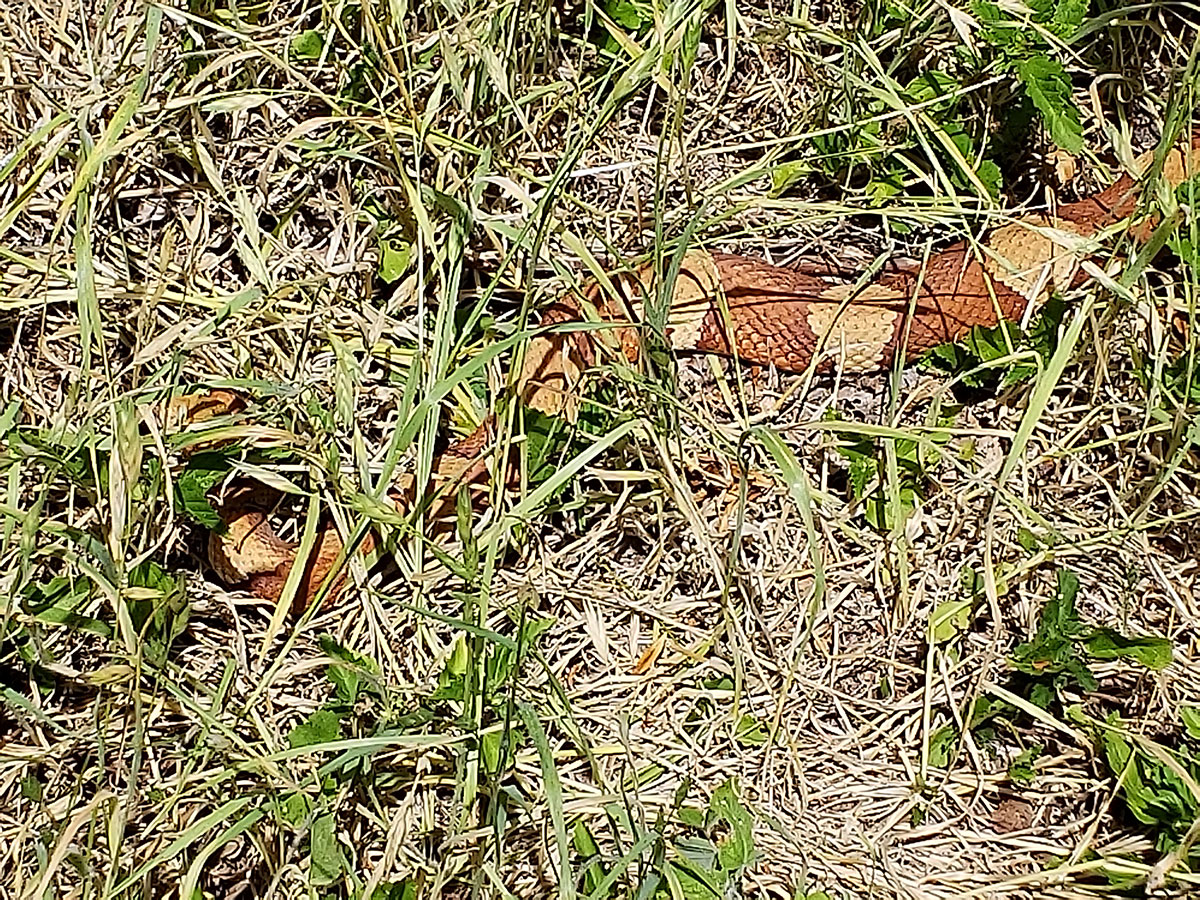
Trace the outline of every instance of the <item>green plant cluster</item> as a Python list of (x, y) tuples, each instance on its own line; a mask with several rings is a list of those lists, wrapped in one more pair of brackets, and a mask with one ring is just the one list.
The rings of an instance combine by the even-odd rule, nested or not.
[(1028, 688), (1029, 700), (1046, 709), (1064, 688), (1073, 687), (1088, 692), (1096, 691), (1099, 685), (1088, 661), (1131, 659), (1152, 670), (1162, 670), (1172, 659), (1171, 645), (1166, 639), (1157, 637), (1126, 637), (1112, 629), (1085, 625), (1077, 614), (1076, 601), (1079, 588), (1078, 576), (1062, 568), (1058, 573), (1058, 586), (1055, 594), (1043, 609), (1035, 635), (1031, 640), (1015, 647), (1012, 659), (1014, 669), (1030, 677)]
[(1157, 850), (1164, 853), (1179, 852), (1188, 869), (1195, 871), (1200, 864), (1200, 848), (1195, 845), (1195, 835), (1189, 833), (1200, 820), (1200, 709), (1184, 706), (1181, 710), (1182, 734), (1171, 737), (1168, 744), (1158, 744), (1134, 734), (1114, 715), (1097, 728), (1107, 768), (1117, 780), (1118, 792), (1129, 815), (1149, 832)]
[[(977, 0), (951, 37), (955, 48), (928, 68), (914, 61), (926, 57), (918, 49), (923, 22), (912, 7), (898, 3), (866, 3), (860, 25), (864, 39), (883, 42), (884, 52), (861, 55), (874, 63), (868, 69), (857, 54), (847, 53), (847, 86), (827, 112), (830, 131), (813, 138), (813, 164), (839, 179), (858, 168), (869, 172), (863, 191), (872, 205), (882, 206), (906, 189), (917, 164), (909, 157), (918, 147), (948, 174), (951, 188), (998, 198), (1003, 183), (999, 157), (1023, 146), (1032, 123), (1041, 121), (1054, 144), (1073, 154), (1083, 149), (1081, 114), (1074, 100), (1072, 79), (1062, 61), (1086, 30), (1087, 0), (1036, 0), (1022, 7)], [(993, 129), (972, 90), (992, 75), (1000, 75), (1002, 83), (986, 94), (988, 107), (1003, 107), (1006, 113)], [(791, 160), (776, 167), (773, 188), (777, 195), (812, 169), (808, 163)]]
[(740, 800), (738, 783), (731, 778), (715, 789), (704, 808), (684, 804), (691, 785), (686, 780), (677, 792), (671, 814), (661, 813), (653, 828), (643, 831), (620, 804), (612, 804), (605, 810), (614, 833), (626, 836), (619, 843), (630, 848), (617, 860), (603, 853), (595, 836), (582, 820), (575, 824), (572, 840), (582, 874), (580, 887), (590, 900), (637, 896), (655, 900), (718, 900), (741, 895), (740, 876), (757, 858), (754, 837), (754, 817)]
[[(1068, 693), (1084, 696), (1092, 707), (1106, 703), (1094, 667), (1095, 663), (1122, 658), (1159, 673), (1174, 659), (1170, 642), (1161, 636), (1127, 636), (1113, 629), (1086, 624), (1078, 613), (1079, 578), (1068, 569), (1058, 569), (1056, 591), (1041, 612), (1034, 635), (1013, 649), (1008, 663), (1015, 675), (1009, 686), (1010, 693), (1053, 715), (1061, 715), (1096, 734), (1097, 764), (1113, 778), (1122, 810), (1151, 836), (1157, 851), (1178, 853), (1183, 864), (1193, 869), (1200, 861), (1192, 829), (1200, 819), (1200, 709), (1182, 707), (1180, 732), (1160, 744), (1132, 732), (1114, 710), (1096, 719), (1077, 700), (1065, 701)], [(992, 747), (1003, 735), (1020, 743), (1034, 720), (1014, 702), (986, 693), (974, 700), (965, 721), (977, 746)], [(971, 596), (954, 608), (935, 611), (930, 628), (931, 641), (945, 645), (967, 630), (979, 600), (976, 583), (966, 580)], [(954, 724), (937, 727), (929, 737), (929, 764), (942, 769), (953, 764), (962, 749), (962, 734)], [(1031, 785), (1037, 779), (1037, 761), (1046, 751), (1042, 744), (1027, 744), (1009, 760), (1007, 776), (1017, 786)], [(1107, 876), (1114, 885), (1129, 886), (1131, 876), (1113, 871)]]
[(1072, 98), (1072, 86), (1068, 73), (1056, 56), (1075, 40), (1088, 10), (1088, 0), (1032, 0), (1027, 4), (1028, 14), (1020, 14), (989, 0), (979, 0), (971, 5), (972, 11), (982, 25), (979, 36), (992, 52), (995, 66), (1000, 72), (1013, 75), (1021, 86), (1025, 98), (1037, 111), (1055, 144), (1071, 153), (1079, 153), (1083, 147), (1081, 115)]
[(835, 446), (837, 453), (849, 461), (848, 480), (851, 497), (856, 504), (860, 504), (863, 517), (871, 527), (881, 531), (889, 531), (909, 517), (921, 501), (927, 484), (929, 467), (940, 458), (940, 451), (915, 440), (905, 439), (893, 439), (898, 476), (894, 499), (889, 489), (884, 449), (880, 440), (867, 436), (856, 436)]

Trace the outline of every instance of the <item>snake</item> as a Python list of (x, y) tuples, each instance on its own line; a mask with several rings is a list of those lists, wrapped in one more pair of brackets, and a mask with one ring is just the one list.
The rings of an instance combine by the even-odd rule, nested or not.
[[(1091, 263), (1104, 232), (1135, 216), (1153, 172), (1173, 190), (1200, 171), (1200, 128), (1160, 154), (1143, 153), (1111, 185), (1080, 200), (1017, 216), (973, 239), (961, 239), (917, 262), (897, 263), (869, 277), (836, 276), (810, 268), (781, 266), (751, 256), (690, 248), (678, 255), (668, 291), (653, 262), (625, 268), (556, 299), (543, 310), (514, 381), (524, 404), (543, 413), (574, 418), (579, 408), (582, 378), (608, 347), (637, 363), (649, 307), (656, 300), (666, 308), (661, 332), (672, 351), (708, 353), (790, 373), (817, 372), (868, 373), (911, 361), (937, 346), (963, 339), (975, 328), (1020, 321), (1055, 293), (1082, 286), (1097, 271)], [(301, 614), (321, 595), (332, 603), (347, 582), (346, 549), (334, 524), (323, 523), (302, 560), (298, 542), (283, 540), (270, 523), (271, 502), (260, 485), (229, 484), (213, 502), (223, 525), (208, 534), (207, 561), (223, 583), (247, 589), (257, 598), (278, 603), (297, 565), (292, 611)], [(451, 445), (434, 459), (433, 474), (442, 513), (453, 504), (454, 487), (486, 477), (484, 453), (492, 438), (490, 416), (471, 435)], [(246, 409), (245, 399), (225, 389), (183, 396), (172, 401), (187, 424)], [(411, 483), (388, 496), (399, 510), (407, 509), (417, 493)], [(1147, 240), (1158, 219), (1148, 216), (1128, 228), (1135, 240)], [(610, 324), (606, 330), (562, 327), (588, 319)], [(377, 546), (369, 531), (355, 552), (370, 553)]]

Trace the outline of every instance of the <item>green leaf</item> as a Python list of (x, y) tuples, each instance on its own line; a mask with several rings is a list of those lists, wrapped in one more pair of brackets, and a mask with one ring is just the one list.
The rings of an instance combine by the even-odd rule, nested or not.
[(956, 373), (968, 367), (969, 363), (962, 347), (956, 343), (946, 343), (934, 347), (930, 352), (931, 360), (945, 364), (947, 370)]
[(904, 189), (903, 177), (901, 173), (886, 172), (871, 180), (867, 185), (864, 191), (873, 206), (882, 206), (890, 199), (902, 193)]
[(456, 676), (464, 676), (470, 661), (470, 650), (465, 639), (460, 634), (456, 641), (446, 665), (446, 671), (450, 674)]
[(861, 499), (864, 495), (869, 484), (876, 476), (878, 469), (876, 460), (872, 457), (860, 453), (851, 456), (851, 463), (849, 473), (849, 477), (854, 499)]
[(1038, 537), (1028, 528), (1023, 526), (1018, 529), (1017, 536), (1017, 540), (1021, 547), (1028, 552), (1032, 552), (1038, 548), (1040, 543)]
[(984, 159), (977, 166), (976, 175), (993, 197), (998, 197), (1003, 181), (1001, 170), (995, 162), (989, 159)]
[(1053, 701), (1055, 696), (1052, 685), (1043, 681), (1039, 681), (1030, 688), (1029, 695), (1030, 702), (1041, 709), (1048, 709)]
[(930, 616), (929, 623), (929, 638), (931, 643), (936, 644), (945, 643), (966, 631), (970, 624), (974, 604), (972, 600), (944, 601), (936, 607)]
[(1189, 737), (1200, 740), (1200, 708), (1194, 707), (1183, 707), (1180, 711), (1182, 723)]
[(711, 886), (687, 868), (674, 861), (671, 864), (671, 869), (678, 883), (681, 896), (686, 900), (720, 900), (720, 894)]
[(1006, 18), (998, 5), (988, 0), (981, 0), (981, 2), (975, 2), (971, 4), (971, 9), (975, 17), (985, 24), (996, 24), (1005, 20)]
[(956, 750), (959, 734), (955, 725), (946, 725), (936, 730), (931, 736), (929, 742), (929, 765), (938, 768), (946, 768), (952, 760), (951, 756)]
[(740, 801), (735, 780), (731, 778), (716, 789), (710, 802), (710, 812), (727, 823), (729, 827), (729, 834), (718, 846), (718, 859), (722, 868), (726, 871), (737, 870), (749, 864), (754, 854), (754, 842), (752, 832), (753, 821), (750, 814)]
[[(914, 103), (922, 103), (944, 97), (958, 89), (960, 85), (956, 78), (938, 70), (929, 70), (914, 77), (905, 88), (905, 94)], [(933, 104), (930, 108), (938, 111), (949, 109), (954, 103), (957, 98), (947, 98), (945, 102)]]
[(322, 886), (331, 884), (337, 880), (343, 871), (345, 861), (336, 836), (336, 820), (333, 813), (327, 813), (315, 818), (309, 835), (310, 847), (310, 869), (309, 880), (311, 885)]
[(701, 17), (697, 17), (688, 24), (685, 34), (682, 49), (681, 64), (684, 72), (688, 74), (694, 65), (698, 51), (703, 31), (703, 22)]
[(813, 172), (813, 167), (804, 161), (787, 161), (777, 165), (771, 170), (772, 186), (772, 196), (781, 196), (789, 187), (803, 179)]
[(21, 589), (22, 605), (24, 610), (43, 622), (54, 625), (63, 625), (83, 631), (94, 633), (106, 638), (111, 636), (112, 628), (108, 623), (90, 616), (82, 615), (76, 611), (93, 595), (93, 583), (88, 580), (78, 580), (64, 576), (55, 576), (45, 582), (32, 582)]
[(1058, 593), (1045, 605), (1034, 640), (1019, 645), (1013, 652), (1013, 664), (1018, 670), (1050, 681), (1035, 685), (1036, 693), (1031, 692), (1030, 699), (1044, 709), (1053, 697), (1054, 689), (1073, 679), (1084, 691), (1094, 691), (1099, 685), (1087, 664), (1087, 659), (1131, 658), (1152, 669), (1159, 670), (1171, 663), (1172, 650), (1169, 642), (1162, 638), (1151, 636), (1126, 637), (1110, 629), (1088, 627), (1081, 622), (1074, 606), (1079, 585), (1078, 578), (1068, 570), (1058, 570)]
[(743, 714), (735, 730), (734, 739), (744, 745), (753, 746), (765, 744), (768, 739), (768, 734), (755, 717), (749, 714)]
[(646, 4), (640, 4), (624, 0), (610, 0), (604, 4), (604, 10), (615, 23), (628, 30), (637, 32), (653, 23), (652, 13)]
[(1177, 232), (1169, 239), (1168, 243), (1172, 251), (1186, 265), (1196, 272), (1200, 272), (1200, 252), (1190, 239)]
[(480, 738), (480, 748), (485, 770), (489, 775), (493, 775), (511, 766), (515, 753), (521, 746), (523, 742), (523, 732), (518, 728), (510, 728), (507, 738), (507, 751), (502, 761), (500, 751), (505, 739), (504, 733), (498, 730), (485, 732)]
[(1024, 29), (1018, 28), (1009, 16), (998, 4), (984, 0), (984, 2), (974, 2), (971, 6), (972, 12), (982, 25), (978, 35), (982, 42), (990, 45), (1000, 51), (1002, 59), (1019, 50), (1026, 38)]
[(958, 575), (960, 584), (963, 591), (969, 598), (976, 600), (982, 597), (985, 591), (985, 581), (981, 572), (969, 564), (964, 564), (960, 567)]
[(302, 747), (331, 742), (339, 739), (341, 729), (339, 717), (333, 712), (327, 709), (319, 709), (313, 713), (302, 723), (294, 728), (288, 735), (289, 746), (294, 749)]
[[(562, 784), (551, 747), (537, 713), (528, 702), (520, 702), (517, 708), (527, 735), (537, 749), (539, 765), (543, 779), (542, 789), (552, 826), (559, 856), (559, 868), (555, 874), (561, 887), (574, 884), (569, 851), (570, 844), (567, 832), (563, 803)], [(568, 896), (568, 892), (564, 890), (561, 895)]]
[(1059, 0), (1055, 3), (1053, 13), (1049, 23), (1049, 29), (1065, 42), (1069, 43), (1081, 25), (1088, 11), (1089, 0)]
[(527, 648), (535, 647), (540, 636), (551, 628), (558, 621), (552, 617), (535, 617), (527, 619), (521, 628), (518, 640), (519, 644)]
[(901, 485), (897, 493), (898, 504), (893, 505), (884, 489), (880, 487), (868, 500), (864, 506), (864, 518), (874, 529), (890, 531), (896, 527), (898, 518), (900, 522), (906, 521), (921, 501), (920, 493), (910, 484), (906, 483)]
[(1157, 671), (1164, 669), (1171, 663), (1173, 657), (1171, 643), (1165, 638), (1149, 636), (1137, 637), (1126, 637), (1108, 628), (1098, 628), (1086, 639), (1085, 644), (1089, 655), (1097, 659), (1131, 658), (1150, 669)]
[(1015, 67), (1017, 76), (1024, 86), (1026, 94), (1041, 114), (1050, 132), (1052, 140), (1061, 148), (1073, 154), (1083, 150), (1082, 128), (1079, 112), (1072, 99), (1071, 84), (1060, 62), (1043, 55), (1035, 55), (1017, 62)]
[(353, 706), (357, 700), (361, 683), (360, 673), (349, 667), (331, 666), (327, 669), (327, 676), (334, 686), (340, 702), (347, 706)]
[(14, 398), (8, 402), (4, 409), (0, 414), (0, 439), (4, 439), (13, 428), (21, 409), (21, 401)]
[(572, 843), (578, 853), (586, 857), (596, 856), (600, 852), (599, 847), (583, 819), (578, 819), (575, 824), (572, 834)]
[(145, 592), (156, 592), (157, 596), (144, 596), (128, 599), (127, 604), (132, 623), (141, 636), (146, 657), (156, 664), (165, 663), (171, 645), (186, 629), (190, 616), (184, 578), (180, 575), (170, 575), (154, 560), (145, 560), (128, 573), (128, 583), (131, 588), (141, 588)]
[[(578, 819), (572, 831), (572, 844), (575, 850), (587, 864), (583, 874), (583, 890), (589, 895), (594, 894), (604, 878), (605, 872), (600, 862), (601, 854), (599, 846), (583, 819)], [(605, 896), (602, 891), (599, 896)]]
[(523, 411), (525, 439), (522, 445), (531, 482), (538, 483), (550, 475), (550, 461), (556, 452), (562, 448), (565, 442), (565, 429), (562, 417), (550, 416), (536, 410), (528, 408)]
[(1010, 762), (1007, 773), (1010, 780), (1017, 784), (1024, 785), (1032, 784), (1036, 776), (1035, 762), (1043, 754), (1043, 748), (1039, 746), (1031, 746), (1019, 754)]
[(1041, 24), (1049, 20), (1054, 10), (1054, 4), (1055, 0), (1026, 0), (1026, 4), (1032, 14), (1032, 21)]
[(332, 636), (326, 634), (319, 637), (322, 650), (334, 662), (326, 669), (326, 675), (336, 689), (339, 701), (350, 707), (357, 701), (360, 691), (371, 691), (377, 695), (381, 693), (378, 686), (381, 676), (380, 666), (375, 660), (344, 647), (335, 641)]
[(443, 700), (449, 700), (462, 701), (465, 696), (465, 679), (463, 675), (454, 673), (447, 667), (439, 673), (437, 686), (431, 694), (429, 699), (434, 701)]
[(207, 498), (208, 493), (229, 470), (230, 465), (227, 457), (223, 454), (210, 452), (194, 454), (189, 460), (187, 466), (177, 479), (176, 488), (182, 506), (186, 514), (199, 524), (208, 529), (220, 533), (224, 531), (224, 524)]
[(705, 815), (703, 811), (695, 807), (681, 807), (678, 813), (679, 821), (687, 826), (695, 828), (703, 828), (705, 823)]
[(986, 695), (978, 698), (975, 703), (969, 724), (969, 728), (973, 731), (980, 726), (992, 721), (1000, 719), (1012, 719), (1017, 711), (1013, 704)]
[(1079, 588), (1079, 579), (1075, 573), (1066, 569), (1058, 569), (1057, 574), (1057, 594), (1047, 609), (1047, 613), (1043, 620), (1048, 635), (1057, 637), (1077, 635), (1083, 629), (1075, 607), (1075, 603)]
[(284, 822), (294, 827), (299, 827), (307, 818), (311, 809), (311, 804), (307, 795), (300, 791), (296, 791), (286, 796), (282, 805), (281, 816)]
[(324, 35), (320, 30), (310, 29), (301, 33), (292, 39), (290, 46), (290, 52), (293, 59), (317, 59), (321, 56), (324, 45)]
[(1040, 663), (1061, 662), (1070, 656), (1069, 640), (1081, 636), (1083, 628), (1074, 607), (1079, 585), (1077, 576), (1068, 570), (1062, 569), (1057, 572), (1058, 583), (1056, 593), (1043, 609), (1033, 641), (1019, 646), (1016, 652), (1017, 658), (1035, 666)]
[[(1192, 746), (1183, 743), (1176, 751), (1158, 744), (1153, 756), (1132, 742), (1118, 726), (1114, 717), (1101, 733), (1106, 761), (1113, 774), (1119, 777), (1119, 793), (1130, 813), (1157, 834), (1156, 846), (1160, 850), (1172, 850), (1200, 815), (1200, 800), (1175, 769), (1188, 773), (1193, 781), (1200, 775), (1200, 763)], [(1197, 854), (1194, 850), (1190, 855), (1193, 862)]]
[(412, 248), (408, 243), (400, 243), (390, 240), (380, 240), (380, 256), (378, 268), (379, 277), (385, 282), (389, 284), (393, 283), (403, 276), (409, 266)]

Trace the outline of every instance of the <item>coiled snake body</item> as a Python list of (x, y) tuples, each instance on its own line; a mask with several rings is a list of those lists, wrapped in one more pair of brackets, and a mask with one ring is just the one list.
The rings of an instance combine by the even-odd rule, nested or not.
[[(665, 336), (673, 350), (711, 352), (796, 373), (811, 366), (860, 373), (887, 367), (899, 356), (906, 361), (937, 345), (961, 339), (975, 326), (993, 326), (1001, 320), (1018, 321), (1052, 293), (1080, 283), (1096, 232), (1132, 216), (1155, 155), (1145, 154), (1110, 187), (1086, 199), (1022, 217), (995, 229), (975, 244), (963, 240), (932, 255), (924, 264), (897, 267), (864, 284), (834, 283), (816, 274), (777, 266), (746, 256), (689, 249), (682, 257), (667, 303)], [(216, 573), (230, 585), (244, 584), (263, 599), (277, 600), (297, 559), (297, 545), (277, 538), (251, 488), (242, 487), (218, 506), (227, 533), (210, 536), (207, 554)], [(548, 332), (530, 341), (516, 385), (526, 403), (549, 414), (574, 414), (579, 380), (597, 356), (596, 332)], [(634, 362), (640, 344), (633, 324), (642, 321), (643, 305), (656, 285), (652, 265), (616, 275), (608, 292), (593, 282), (583, 296), (601, 318), (618, 323), (611, 328), (623, 353)], [(298, 581), (294, 609), (305, 609), (327, 578), (344, 547), (335, 527), (326, 525), (317, 535)], [(481, 454), (488, 440), (485, 427), (449, 449), (435, 462), (435, 475), (444, 483), (469, 481), (482, 472)], [(1200, 170), (1200, 131), (1167, 152), (1161, 165), (1162, 181), (1175, 188)], [(584, 305), (568, 295), (543, 312), (542, 325), (549, 326), (582, 318)], [(328, 597), (337, 594), (346, 578), (343, 565), (326, 588)], [(363, 548), (374, 546), (368, 533)]]

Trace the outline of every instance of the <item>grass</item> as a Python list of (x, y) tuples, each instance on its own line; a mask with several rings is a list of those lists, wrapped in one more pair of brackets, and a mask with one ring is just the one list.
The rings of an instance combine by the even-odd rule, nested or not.
[[(1196, 887), (1200, 676), (1194, 657), (1200, 530), (1194, 196), (1147, 195), (1174, 215), (1154, 255), (1111, 235), (1091, 285), (1072, 291), (1043, 333), (996, 333), (942, 361), (872, 378), (783, 376), (706, 359), (657, 357), (647, 373), (607, 360), (591, 381), (595, 407), (578, 428), (550, 427), (514, 402), (511, 378), (542, 304), (622, 263), (652, 259), (665, 273), (684, 244), (865, 271), (898, 256), (920, 259), (1048, 199), (1086, 194), (1163, 135), (1188, 129), (1196, 102), (1196, 25), (1176, 6), (735, 2), (190, 2), (184, 7), (120, 0), (90, 9), (23, 3), (4, 10), (0, 131), (0, 689), (0, 897), (160, 897), (1083, 897)], [(310, 540), (323, 519), (358, 539), (373, 527), (386, 539), (377, 565), (350, 564), (352, 586), (335, 605), (298, 620), (219, 584), (204, 560), (203, 493), (236, 474), (280, 487), (290, 536)], [(522, 477), (461, 510), (450, 537), (421, 515), (403, 521), (379, 498), (403, 472), (425, 483), (438, 448), (496, 413), (493, 471), (514, 451)], [(197, 455), (165, 415), (169, 397), (196, 387), (232, 387), (252, 398), (247, 411), (209, 425), (230, 447)], [(1080, 174), (1059, 184), (1068, 148)]]

